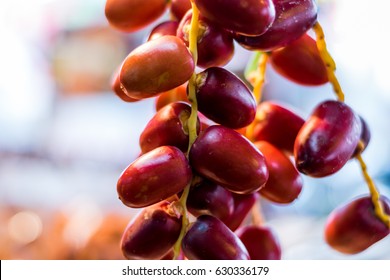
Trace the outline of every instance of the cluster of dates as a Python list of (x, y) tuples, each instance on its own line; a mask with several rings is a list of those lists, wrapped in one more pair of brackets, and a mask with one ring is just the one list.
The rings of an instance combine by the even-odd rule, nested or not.
[[(181, 257), (188, 259), (281, 259), (281, 251), (279, 242), (273, 231), (264, 225), (242, 223), (260, 196), (274, 203), (287, 204), (298, 198), (303, 186), (302, 174), (314, 177), (324, 177), (336, 173), (349, 161), (364, 150), (370, 139), (370, 132), (365, 121), (343, 102), (330, 100), (324, 101), (315, 108), (306, 121), (292, 110), (274, 102), (257, 102), (246, 84), (237, 76), (222, 67), (230, 61), (234, 54), (234, 41), (250, 50), (266, 52), (275, 70), (286, 78), (303, 85), (321, 85), (328, 82), (326, 67), (317, 49), (316, 42), (307, 33), (317, 21), (317, 6), (314, 0), (239, 0), (171, 0), (107, 0), (105, 10), (109, 23), (117, 29), (126, 32), (137, 31), (152, 23), (169, 10), (172, 19), (160, 23), (153, 29), (147, 41), (128, 55), (115, 75), (112, 86), (116, 94), (125, 102), (134, 102), (147, 98), (156, 98), (156, 113), (140, 136), (141, 155), (126, 168), (118, 180), (117, 191), (120, 199), (127, 207), (144, 208), (129, 224), (122, 237), (121, 245), (124, 256), (129, 259), (155, 259), (172, 258), (174, 245), (183, 232), (184, 237), (181, 243)], [(333, 212), (328, 219), (325, 230), (326, 240), (330, 246), (343, 253), (359, 253), (389, 234), (389, 227), (376, 217), (370, 195), (357, 199)], [(197, 46), (198, 60), (189, 51), (192, 12), (192, 3), (199, 11)], [(178, 202), (187, 187), (190, 191), (185, 202), (191, 219), (190, 225), (183, 230), (183, 209)], [(190, 118), (194, 101), (198, 110), (195, 128), (197, 138), (190, 144)], [(188, 82), (194, 74), (196, 66), (205, 69), (193, 78), (196, 102), (187, 96)], [(386, 213), (390, 214), (389, 200), (381, 197)]]

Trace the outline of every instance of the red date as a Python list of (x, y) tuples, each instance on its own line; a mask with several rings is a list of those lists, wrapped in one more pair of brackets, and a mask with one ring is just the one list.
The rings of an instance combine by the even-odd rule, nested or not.
[(194, 62), (192, 56), (184, 43), (176, 36), (166, 35), (145, 43), (134, 50), (128, 55), (123, 63), (120, 75), (120, 80), (121, 86), (126, 94), (131, 97), (137, 99), (141, 99), (155, 96), (162, 92), (167, 91), (179, 86), (189, 80), (194, 70)]
[(255, 192), (264, 186), (268, 178), (268, 171), (263, 154), (250, 142), (239, 133), (231, 129), (218, 125), (208, 127), (197, 139), (191, 147), (189, 156), (191, 165), (197, 173), (235, 193), (246, 194)]
[(358, 143), (361, 133), (361, 123), (358, 117), (349, 106), (344, 103), (337, 101), (325, 101), (318, 105), (300, 130), (295, 141), (294, 152), (295, 160), (297, 168), (300, 172), (313, 177), (324, 177), (335, 173), (343, 167), (351, 157)]
[(190, 182), (192, 174), (189, 164), (184, 154), (178, 148), (171, 146), (161, 146), (141, 156), (128, 166), (119, 178), (117, 185), (117, 190), (120, 200), (127, 206), (135, 208), (139, 208), (148, 206), (170, 197), (183, 190)]

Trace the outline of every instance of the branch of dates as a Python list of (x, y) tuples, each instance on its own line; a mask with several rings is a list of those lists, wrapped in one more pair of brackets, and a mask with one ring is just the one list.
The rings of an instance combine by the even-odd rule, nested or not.
[[(187, 123), (189, 136), (189, 142), (187, 155), (188, 155), (191, 147), (195, 140), (197, 136), (197, 123), (198, 115), (196, 95), (195, 89), (196, 81), (196, 74), (195, 70), (191, 77), (188, 84), (188, 98), (191, 104), (191, 113)], [(181, 207), (182, 211), (182, 226), (180, 234), (178, 239), (174, 245), (174, 259), (178, 259), (180, 254), (181, 244), (184, 236), (187, 230), (189, 223), (188, 213), (186, 204), (191, 184), (190, 182), (185, 188), (180, 198), (179, 203)], [(196, 6), (193, 1), (191, 1), (192, 11), (192, 16), (189, 34), (189, 49), (193, 57), (194, 62), (195, 66), (197, 62), (197, 40), (199, 28), (198, 17), (199, 19), (199, 12)]]
[[(335, 74), (336, 65), (332, 57), (328, 51), (326, 46), (325, 37), (323, 30), (318, 20), (313, 27), (316, 37), (316, 42), (320, 55), (324, 62), (327, 70), (329, 81), (332, 85), (334, 91), (337, 97), (340, 102), (344, 102), (345, 98), (343, 91), (339, 83)], [(375, 213), (380, 220), (384, 222), (390, 229), (390, 216), (386, 214), (380, 201), (380, 195), (378, 190), (375, 185), (374, 181), (368, 173), (367, 166), (362, 157), (360, 153), (356, 157), (359, 163), (365, 180), (368, 186), (373, 204), (374, 204)], [(363, 145), (360, 141), (359, 146)]]

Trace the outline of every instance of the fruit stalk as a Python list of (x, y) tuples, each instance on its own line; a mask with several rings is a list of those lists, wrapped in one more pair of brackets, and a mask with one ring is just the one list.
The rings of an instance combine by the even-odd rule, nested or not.
[(320, 55), (324, 62), (326, 67), (329, 80), (337, 97), (340, 102), (344, 102), (345, 98), (344, 94), (339, 83), (337, 78), (335, 74), (336, 66), (336, 65), (332, 57), (328, 51), (326, 46), (325, 37), (323, 30), (319, 22), (317, 21), (312, 28), (316, 36), (316, 41), (317, 47), (320, 53)]
[[(189, 142), (188, 151), (197, 137), (197, 121), (198, 109), (196, 97), (196, 91), (195, 87), (196, 81), (196, 75), (195, 70), (189, 81), (188, 86), (188, 98), (191, 103), (192, 108), (190, 117), (188, 121), (189, 138)], [(194, 63), (196, 66), (197, 62), (197, 40), (199, 28), (198, 17), (199, 19), (199, 11), (193, 1), (191, 1), (192, 9), (192, 16), (189, 35), (189, 49), (193, 57)]]
[[(196, 97), (196, 90), (195, 86), (196, 82), (196, 72), (194, 71), (188, 83), (188, 98), (191, 104), (191, 113), (187, 123), (188, 127), (189, 138), (189, 142), (187, 154), (189, 154), (190, 149), (192, 145), (197, 137), (197, 129), (198, 107)], [(179, 203), (180, 211), (183, 215), (182, 220), (182, 226), (181, 231), (179, 237), (174, 246), (174, 259), (177, 260), (179, 256), (180, 252), (181, 244), (184, 236), (187, 230), (189, 223), (187, 207), (186, 205), (189, 192), (191, 186), (191, 182), (185, 188), (180, 198)], [(192, 17), (190, 26), (189, 37), (189, 49), (193, 57), (194, 63), (196, 66), (197, 62), (197, 40), (199, 28), (199, 24), (198, 20), (199, 16), (199, 11), (196, 6), (193, 0), (191, 0), (192, 13)]]
[[(337, 97), (340, 102), (344, 102), (345, 98), (344, 94), (338, 81), (335, 74), (336, 66), (335, 62), (330, 54), (327, 49), (325, 40), (325, 36), (322, 28), (318, 20), (313, 27), (316, 37), (316, 42), (320, 55), (324, 62), (326, 67), (329, 80)], [(362, 157), (360, 153), (356, 157), (359, 163), (365, 180), (369, 189), (370, 195), (373, 203), (376, 216), (386, 225), (390, 228), (390, 217), (385, 213), (380, 200), (380, 195), (378, 190), (373, 180), (369, 174), (367, 168), (367, 166)], [(358, 144), (361, 145), (361, 143)]]
[[(256, 52), (257, 66), (256, 72), (255, 70), (252, 76), (251, 72), (249, 78), (250, 79), (253, 87), (252, 91), (257, 105), (260, 103), (262, 98), (262, 91), (265, 80), (265, 74), (269, 56), (266, 52)], [(258, 201), (256, 201), (251, 210), (252, 218), (252, 224), (260, 226), (264, 223), (264, 220), (260, 206)], [(256, 116), (255, 119), (247, 128), (246, 131), (246, 135), (245, 135), (248, 139), (253, 140), (253, 134), (256, 121)]]
[(176, 210), (180, 210), (179, 211), (182, 215), (182, 225), (180, 233), (178, 238), (173, 247), (173, 250), (174, 254), (173, 259), (176, 260), (179, 258), (180, 254), (181, 244), (185, 234), (186, 233), (189, 222), (188, 216), (188, 212), (186, 204), (189, 192), (191, 186), (190, 182), (185, 188), (179, 200), (175, 206), (174, 206)]
[[(257, 68), (254, 72), (253, 77), (251, 73), (249, 77), (250, 81), (253, 86), (253, 91), (252, 91), (255, 98), (256, 104), (260, 104), (262, 97), (262, 91), (265, 80), (266, 66), (267, 68), (268, 59), (269, 55), (267, 53), (263, 52), (257, 52), (256, 56), (258, 56), (258, 59)], [(256, 116), (255, 119), (247, 128), (246, 131), (246, 136), (249, 140), (253, 140), (253, 136), (254, 128), (256, 121)]]
[(374, 182), (370, 175), (368, 173), (366, 164), (363, 159), (360, 153), (356, 157), (359, 163), (365, 180), (368, 186), (373, 204), (374, 204), (374, 208), (376, 216), (389, 228), (390, 228), (390, 216), (385, 213), (382, 205), (379, 199), (380, 199), (380, 194), (376, 187)]
[(260, 55), (258, 63), (258, 70), (256, 71), (256, 75), (254, 79), (253, 88), (253, 93), (257, 104), (261, 102), (263, 85), (265, 81), (265, 76), (266, 68), (268, 60), (268, 54), (264, 52), (260, 54)]

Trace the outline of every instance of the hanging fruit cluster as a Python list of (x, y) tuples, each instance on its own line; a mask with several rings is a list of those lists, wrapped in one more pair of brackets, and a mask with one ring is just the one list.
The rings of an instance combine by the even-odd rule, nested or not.
[[(276, 234), (263, 223), (257, 204), (259, 196), (278, 204), (288, 204), (298, 198), (303, 186), (302, 176), (323, 177), (336, 173), (351, 159), (358, 159), (370, 192), (331, 212), (325, 227), (325, 237), (328, 244), (336, 250), (348, 254), (361, 252), (390, 233), (390, 200), (379, 194), (367, 171), (361, 154), (370, 141), (370, 132), (366, 121), (344, 102), (344, 95), (335, 75), (335, 64), (327, 50), (322, 29), (317, 19), (317, 7), (314, 0), (170, 0), (106, 0), (105, 13), (111, 26), (124, 32), (137, 31), (154, 22), (168, 10), (172, 18), (156, 25), (146, 42), (131, 52), (124, 60), (112, 83), (113, 90), (125, 102), (134, 102), (147, 98), (155, 98), (156, 113), (146, 126), (139, 139), (142, 154), (125, 169), (118, 180), (117, 189), (120, 200), (128, 207), (143, 208), (129, 224), (122, 237), (121, 246), (124, 256), (129, 259), (281, 259), (281, 249)], [(305, 120), (292, 110), (274, 102), (260, 100), (266, 67), (269, 63), (279, 74), (301, 85), (313, 86), (331, 83), (338, 99), (322, 101)], [(234, 56), (234, 42), (255, 53), (255, 57), (244, 75), (252, 89), (233, 73), (223, 68)], [(252, 209), (252, 224), (242, 223)], [(315, 39), (307, 35), (310, 30), (314, 31)], [(196, 66), (204, 70), (196, 74)]]

